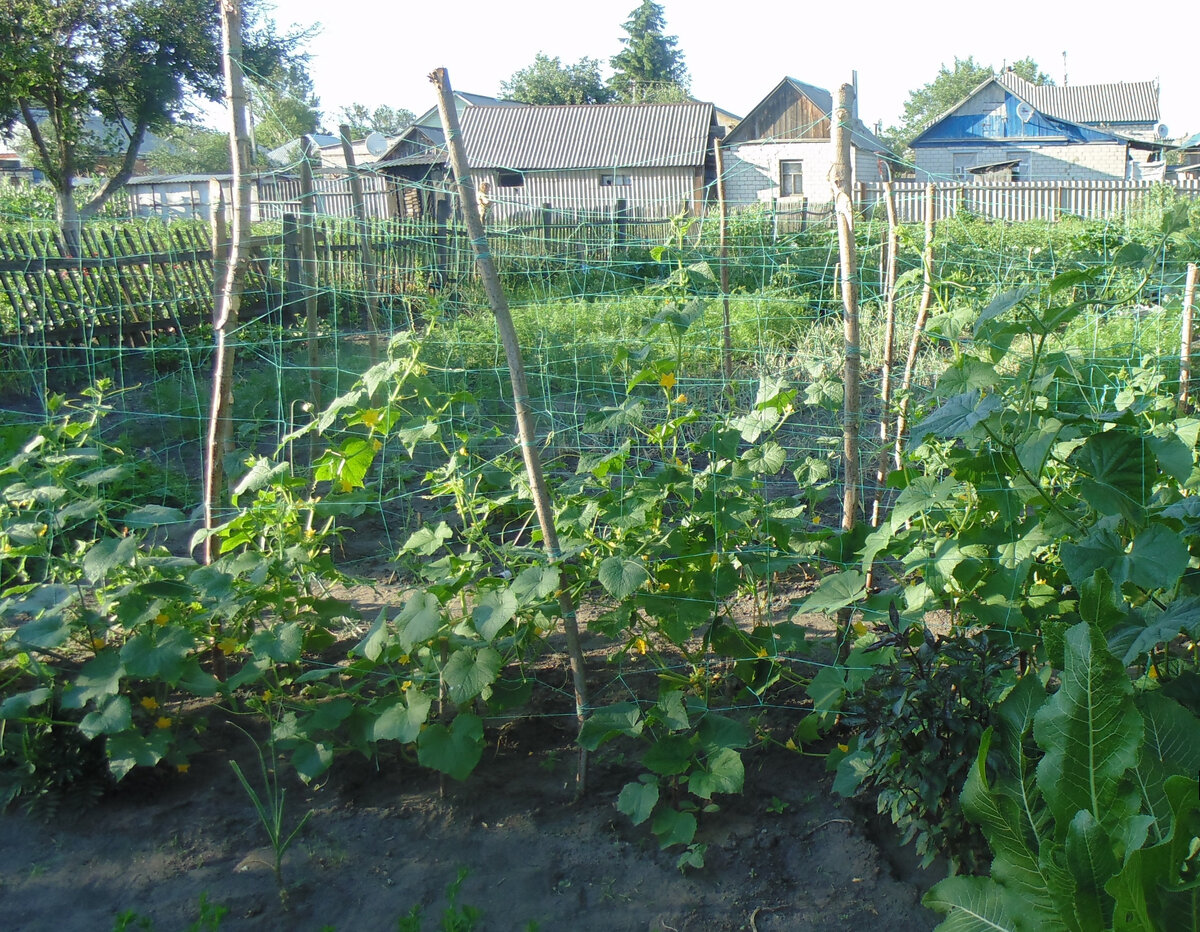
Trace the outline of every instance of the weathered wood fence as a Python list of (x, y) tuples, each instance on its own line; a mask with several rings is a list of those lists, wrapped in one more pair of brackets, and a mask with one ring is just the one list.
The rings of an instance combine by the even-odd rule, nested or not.
[[(72, 256), (60, 236), (51, 231), (0, 232), (0, 340), (7, 344), (62, 346), (101, 343), (141, 345), (154, 333), (181, 332), (212, 319), (214, 277), (210, 228), (198, 222), (165, 224), (133, 222), (86, 225), (82, 235), (82, 256)], [(518, 279), (578, 271), (613, 261), (620, 250), (664, 242), (670, 221), (640, 221), (617, 225), (610, 214), (580, 215), (545, 211), (534, 226), (495, 227), (488, 232), (501, 274)], [(375, 294), (389, 319), (407, 319), (407, 313), (391, 314), (408, 298), (475, 280), (474, 260), (467, 230), (451, 216), (418, 220), (398, 218), (368, 221), (368, 235), (376, 269)], [(353, 221), (325, 218), (315, 230), (316, 266), (312, 282), (322, 314), (337, 314), (339, 325), (350, 323), (363, 308), (369, 288), (362, 262), (362, 231)], [(248, 313), (279, 313), (281, 319), (300, 314), (298, 246), (280, 234), (253, 237), (251, 268), (242, 302)]]

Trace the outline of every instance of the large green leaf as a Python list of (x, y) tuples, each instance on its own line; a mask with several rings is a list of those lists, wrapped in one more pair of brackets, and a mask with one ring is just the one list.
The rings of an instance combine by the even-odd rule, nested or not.
[(132, 638), (122, 647), (120, 654), (128, 675), (145, 679), (158, 679), (174, 685), (182, 675), (187, 658), (196, 647), (196, 638), (188, 631), (177, 625), (159, 630), (147, 631)]
[(74, 686), (64, 694), (63, 703), (64, 708), (81, 708), (90, 700), (101, 700), (118, 692), (121, 678), (125, 672), (119, 654), (114, 650), (107, 649), (83, 665), (76, 678)]
[(518, 600), (516, 595), (507, 588), (487, 591), (480, 596), (472, 610), (472, 618), (476, 629), (485, 640), (491, 641), (515, 615), (518, 609)]
[(1186, 568), (1189, 557), (1187, 547), (1180, 534), (1161, 522), (1157, 522), (1139, 532), (1128, 548), (1110, 525), (1098, 526), (1080, 543), (1063, 543), (1060, 552), (1064, 567), (1077, 589), (1082, 589), (1089, 578), (1099, 569), (1104, 569), (1117, 587), (1127, 581), (1147, 590), (1172, 589)]
[(1200, 882), (1195, 875), (1198, 858), (1194, 846), (1200, 835), (1200, 785), (1195, 778), (1172, 776), (1165, 782), (1164, 791), (1168, 804), (1171, 834), (1159, 844), (1133, 851), (1128, 854), (1119, 874), (1107, 884), (1106, 889), (1116, 900), (1112, 927), (1118, 932), (1200, 932)]
[(1037, 711), (1033, 735), (1045, 754), (1037, 769), (1038, 785), (1054, 816), (1060, 841), (1078, 812), (1087, 811), (1106, 826), (1125, 815), (1116, 808), (1122, 778), (1135, 766), (1143, 732), (1143, 721), (1133, 703), (1131, 684), (1120, 662), (1112, 656), (1101, 634), (1084, 621), (1068, 630), (1065, 640), (1065, 665), (1060, 689)]
[(109, 761), (109, 768), (115, 779), (120, 781), (135, 766), (154, 766), (161, 760), (167, 749), (170, 741), (170, 734), (164, 730), (158, 730), (147, 736), (143, 736), (134, 727), (119, 733), (109, 735), (105, 743), (105, 748)]
[(304, 633), (300, 623), (290, 622), (257, 631), (250, 639), (249, 646), (255, 657), (261, 659), (269, 659), (277, 663), (287, 664), (296, 662), (300, 659)]
[(394, 621), (401, 646), (407, 651), (411, 650), (414, 646), (430, 639), (438, 632), (442, 623), (442, 608), (436, 596), (428, 592), (418, 592), (408, 599)]
[(1116, 875), (1119, 865), (1109, 833), (1089, 811), (1079, 811), (1069, 826), (1064, 845), (1067, 865), (1075, 882), (1073, 901), (1075, 915), (1080, 929), (1107, 929), (1111, 921), (1113, 901), (1103, 888)]
[(947, 914), (947, 918), (937, 926), (935, 932), (1017, 932), (1021, 929), (1015, 918), (1021, 911), (1023, 904), (1017, 896), (990, 878), (958, 876), (952, 876), (938, 883), (921, 900), (925, 906), (935, 911)]
[(92, 739), (102, 734), (115, 734), (129, 728), (132, 722), (130, 701), (127, 696), (113, 696), (98, 704), (96, 709), (84, 716), (79, 725), (79, 729), (87, 738)]
[[(1021, 898), (1022, 916), (1048, 932), (1066, 929), (1055, 892), (1069, 886), (1069, 877), (1045, 855), (1053, 846), (1046, 810), (1033, 782), (1033, 765), (1026, 754), (1025, 740), (1038, 707), (1045, 699), (1045, 689), (1034, 675), (1022, 679), (997, 710), (998, 731), (985, 731), (975, 765), (970, 769), (961, 797), (962, 812), (982, 829), (992, 851), (992, 877)], [(990, 751), (997, 774), (995, 785), (988, 784), (987, 763)]]
[(1164, 838), (1170, 833), (1170, 807), (1165, 792), (1166, 780), (1173, 775), (1190, 777), (1200, 772), (1200, 720), (1177, 702), (1159, 691), (1140, 693), (1135, 699), (1145, 725), (1145, 736), (1134, 775), (1144, 796), (1143, 810), (1154, 816), (1156, 840)]
[(770, 475), (779, 472), (783, 467), (787, 460), (786, 452), (780, 444), (772, 440), (752, 447), (743, 454), (742, 461), (752, 470), (757, 473)]
[(635, 825), (640, 824), (648, 819), (659, 799), (659, 787), (656, 781), (651, 780), (647, 782), (633, 781), (624, 786), (618, 797), (616, 806), (619, 811), (627, 815)]
[(1101, 514), (1120, 515), (1134, 522), (1140, 521), (1152, 483), (1157, 474), (1156, 462), (1148, 455), (1147, 445), (1143, 438), (1116, 429), (1093, 434), (1069, 459), (1090, 478), (1081, 481), (1080, 488), (1087, 502)]
[(482, 720), (470, 713), (459, 713), (449, 727), (439, 724), (431, 724), (420, 733), (418, 740), (418, 760), (422, 765), (445, 773), (457, 780), (466, 780), (482, 756), (484, 741)]
[(387, 702), (381, 709), (372, 726), (371, 737), (373, 741), (392, 740), (410, 744), (417, 739), (427, 719), (432, 703), (432, 696), (418, 689), (409, 689), (403, 695)]
[[(1183, 632), (1193, 639), (1200, 639), (1200, 597), (1187, 596), (1171, 602), (1162, 609), (1152, 605), (1145, 606), (1132, 618), (1145, 623), (1139, 627), (1134, 623), (1114, 634), (1114, 638), (1119, 638), (1119, 645), (1125, 648), (1122, 659), (1126, 665), (1130, 665), (1161, 645), (1171, 642)], [(1118, 642), (1114, 642), (1113, 647), (1120, 657)]]
[(497, 678), (503, 662), (499, 653), (490, 647), (485, 647), (478, 650), (463, 648), (455, 651), (442, 671), (442, 677), (452, 701), (459, 704), (465, 703), (479, 695), (484, 694)]
[(610, 556), (600, 563), (598, 572), (599, 580), (609, 594), (620, 602), (635, 592), (649, 577), (649, 573), (640, 562), (617, 556)]
[(833, 612), (859, 601), (865, 594), (866, 576), (857, 570), (847, 570), (824, 578), (815, 591), (793, 608), (795, 613), (820, 612)]
[(519, 604), (523, 606), (533, 601), (545, 598), (555, 593), (559, 587), (561, 573), (557, 566), (534, 566), (527, 568), (517, 575), (511, 586), (511, 590), (516, 597)]
[(950, 398), (911, 430), (912, 442), (918, 443), (930, 434), (942, 438), (953, 438), (963, 435), (1004, 406), (1000, 396), (993, 394), (984, 395), (976, 389)]
[(138, 539), (132, 536), (120, 538), (107, 538), (99, 541), (88, 551), (83, 561), (84, 574), (91, 583), (98, 583), (104, 579), (111, 570), (117, 566), (131, 564), (137, 551)]

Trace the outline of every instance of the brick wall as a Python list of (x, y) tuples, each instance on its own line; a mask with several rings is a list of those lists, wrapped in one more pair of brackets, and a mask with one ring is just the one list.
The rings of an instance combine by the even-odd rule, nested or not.
[(1126, 145), (1115, 142), (1070, 145), (1023, 146), (1019, 144), (1007, 144), (1003, 146), (968, 146), (917, 149), (915, 159), (918, 181), (953, 180), (955, 154), (972, 152), (975, 156), (975, 164), (985, 164), (1010, 157), (1010, 153), (1021, 152), (1028, 154), (1029, 175), (1021, 177), (1023, 181), (1079, 180), (1125, 180), (1127, 173)]
[[(814, 204), (829, 202), (833, 198), (828, 176), (834, 155), (831, 140), (812, 140), (787, 142), (747, 143), (724, 151), (726, 199), (732, 205), (748, 205), (779, 197), (779, 162), (786, 160), (800, 160), (803, 164), (803, 194)], [(879, 177), (876, 153), (852, 149), (855, 181), (878, 181)]]

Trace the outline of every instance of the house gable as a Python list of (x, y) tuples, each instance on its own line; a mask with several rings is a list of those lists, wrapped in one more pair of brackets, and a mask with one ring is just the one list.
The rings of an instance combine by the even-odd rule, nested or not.
[[(1133, 85), (1105, 85), (1066, 87), (1034, 85), (1009, 72), (985, 80), (962, 101), (938, 118), (909, 144), (915, 149), (959, 144), (984, 145), (1010, 145), (1017, 143), (1073, 144), (1127, 141), (1117, 129), (1145, 128), (1145, 118), (1157, 115), (1157, 90), (1152, 104), (1145, 99), (1152, 82), (1143, 82)], [(1025, 121), (1021, 117), (1022, 104), (1028, 105), (1031, 114)], [(1085, 117), (1105, 117), (1105, 122), (1091, 122)]]
[(831, 134), (829, 115), (832, 108), (832, 98), (828, 91), (786, 77), (725, 137), (724, 146), (731, 146), (752, 141), (828, 140)]

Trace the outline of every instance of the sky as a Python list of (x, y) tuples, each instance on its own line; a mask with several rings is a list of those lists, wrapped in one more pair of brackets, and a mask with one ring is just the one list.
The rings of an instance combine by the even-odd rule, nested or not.
[[(1029, 55), (1058, 83), (1081, 84), (1159, 80), (1162, 117), (1172, 136), (1200, 132), (1200, 95), (1197, 91), (1195, 32), (1176, 15), (1145, 8), (1145, 16), (1127, 3), (1068, 4), (1057, 2), (1010, 7), (942, 2), (902, 4), (861, 0), (855, 4), (762, 0), (734, 3), (697, 0), (665, 0), (666, 34), (676, 36), (690, 73), (692, 96), (743, 116), (786, 75), (833, 91), (858, 71), (859, 116), (870, 125), (898, 123), (908, 92), (935, 79), (940, 66), (968, 56), (996, 68)], [(310, 69), (327, 128), (336, 125), (338, 109), (352, 103), (404, 107), (419, 114), (435, 105), (433, 89), (426, 76), (437, 67), (445, 67), (455, 90), (496, 96), (500, 83), (532, 62), (539, 51), (570, 64), (585, 56), (601, 60), (606, 77), (608, 60), (621, 49), (622, 26), (639, 0), (487, 0), (460, 0), (446, 4), (377, 0), (278, 0), (273, 16), (279, 25), (322, 26), (309, 45)]]

